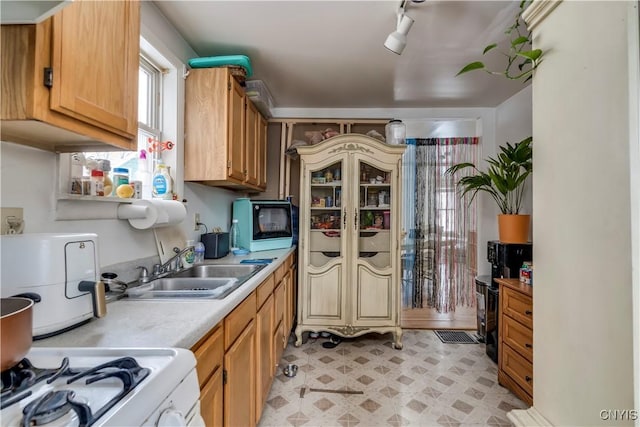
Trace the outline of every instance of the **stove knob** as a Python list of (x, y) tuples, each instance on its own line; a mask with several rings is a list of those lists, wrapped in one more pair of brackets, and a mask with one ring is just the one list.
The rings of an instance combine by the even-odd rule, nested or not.
[(187, 425), (187, 421), (182, 413), (174, 408), (170, 408), (165, 410), (161, 413), (157, 423), (157, 427), (183, 427)]

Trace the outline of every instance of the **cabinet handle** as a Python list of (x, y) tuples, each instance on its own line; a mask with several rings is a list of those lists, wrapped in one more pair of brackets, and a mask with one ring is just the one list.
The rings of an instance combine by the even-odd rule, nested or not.
[(354, 216), (354, 230), (357, 230), (358, 218), (358, 211), (356, 208)]
[(347, 222), (346, 213), (346, 209), (347, 208), (343, 209), (343, 229), (347, 230), (346, 229), (346, 220)]
[(528, 348), (532, 348), (532, 344), (526, 343), (525, 342), (525, 347)]
[(525, 379), (528, 383), (532, 381), (532, 378), (529, 376), (525, 376)]
[(526, 309), (525, 314), (529, 316), (532, 315), (532, 311), (531, 310), (527, 310)]

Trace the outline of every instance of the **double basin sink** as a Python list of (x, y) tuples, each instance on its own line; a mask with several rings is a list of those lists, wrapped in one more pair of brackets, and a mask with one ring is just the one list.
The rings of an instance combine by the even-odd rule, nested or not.
[(247, 281), (265, 267), (265, 264), (199, 264), (161, 278), (127, 289), (128, 298), (139, 299), (176, 298), (190, 298), (223, 299)]

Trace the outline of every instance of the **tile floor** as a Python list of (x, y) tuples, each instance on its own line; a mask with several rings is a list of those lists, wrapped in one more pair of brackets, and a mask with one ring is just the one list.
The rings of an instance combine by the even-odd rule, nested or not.
[[(402, 351), (391, 348), (391, 335), (369, 334), (359, 338), (344, 340), (332, 350), (321, 347), (326, 338), (308, 339), (298, 349), (291, 344), (285, 350), (280, 367), (289, 362), (300, 366), (294, 378), (284, 376), (281, 369), (277, 372), (258, 427), (307, 426), (486, 426), (510, 426), (505, 413), (515, 408), (527, 408), (526, 404), (497, 383), (497, 365), (486, 356), (483, 344), (443, 344), (432, 330), (404, 330)], [(331, 393), (325, 390), (344, 390), (363, 393), (359, 394)]]

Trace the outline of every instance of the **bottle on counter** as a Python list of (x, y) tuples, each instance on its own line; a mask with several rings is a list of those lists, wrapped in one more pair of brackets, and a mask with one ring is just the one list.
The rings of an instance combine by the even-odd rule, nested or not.
[(195, 246), (195, 255), (194, 262), (195, 264), (200, 263), (202, 263), (204, 260), (205, 247), (203, 243), (201, 242), (197, 242)]
[(91, 196), (104, 196), (104, 174), (102, 170), (95, 170), (95, 169), (91, 171)]
[(239, 249), (239, 229), (238, 220), (233, 218), (231, 227), (229, 232), (230, 246), (230, 250), (232, 251), (238, 249)]
[(172, 179), (170, 175), (169, 166), (168, 166), (160, 162), (157, 166), (153, 176), (152, 183), (152, 194), (154, 198), (169, 200), (173, 200), (173, 194), (172, 189), (173, 183)]
[(187, 268), (192, 266), (194, 264), (195, 260), (195, 251), (194, 249), (195, 245), (194, 240), (187, 240), (186, 243), (186, 247), (190, 247), (191, 249), (186, 251), (183, 255), (182, 257), (183, 267)]
[(114, 189), (112, 181), (109, 175), (111, 168), (110, 161), (106, 159), (98, 159), (97, 161), (98, 169), (103, 171), (103, 176), (104, 196), (110, 196), (113, 189)]
[(117, 167), (113, 169), (113, 189), (112, 193), (114, 196), (117, 195), (117, 190), (120, 185), (129, 185), (129, 170), (126, 168)]

